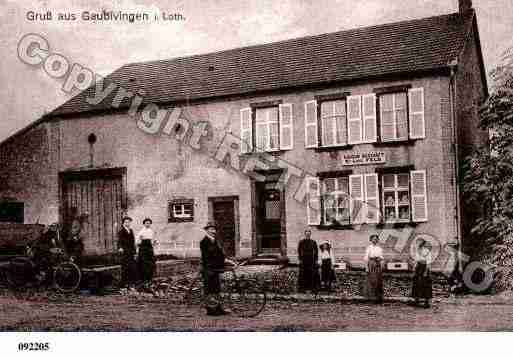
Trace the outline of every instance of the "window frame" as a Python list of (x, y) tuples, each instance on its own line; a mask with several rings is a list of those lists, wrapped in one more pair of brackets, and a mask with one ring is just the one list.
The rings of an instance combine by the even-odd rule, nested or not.
[[(385, 224), (393, 224), (397, 223), (401, 224), (406, 223), (412, 223), (412, 210), (410, 181), (411, 177), (410, 171), (406, 169), (402, 169), (400, 170), (381, 173), (380, 174), (381, 199), (382, 207), (381, 205), (382, 217), (381, 215), (382, 221), (381, 222)], [(394, 192), (394, 211), (396, 215), (394, 220), (388, 220), (386, 214), (386, 208), (391, 206), (386, 206), (385, 196), (385, 192)], [(407, 191), (408, 195), (408, 218), (402, 219), (400, 217), (400, 207), (405, 205), (401, 205), (399, 197), (399, 193)], [(394, 176), (394, 187), (385, 187), (384, 176)], [(408, 176), (407, 185), (405, 186), (399, 186), (399, 175), (404, 175)]]
[[(320, 223), (318, 226), (321, 228), (352, 228), (351, 214), (350, 207), (350, 192), (349, 177), (352, 173), (351, 169), (344, 171), (339, 171), (321, 172), (316, 175), (319, 180), (320, 190)], [(325, 179), (338, 179), (340, 178), (345, 178), (347, 181), (347, 193), (345, 194), (347, 197), (348, 222), (330, 223), (326, 223), (326, 212), (325, 199), (326, 195), (325, 190)], [(338, 195), (343, 194), (340, 190), (335, 200), (336, 202), (338, 199)], [(336, 182), (338, 188), (338, 181), (334, 181)]]
[[(190, 222), (194, 222), (194, 199), (175, 199), (168, 202), (168, 223)], [(185, 212), (185, 206), (190, 206), (191, 210), (191, 214), (190, 217), (180, 216), (175, 215), (175, 206), (182, 206), (182, 212)]]
[[(316, 110), (317, 119), (317, 148), (321, 150), (324, 149), (328, 149), (346, 147), (350, 147), (348, 140), (348, 114), (347, 99), (351, 94), (348, 92), (341, 93), (336, 93), (321, 95), (314, 96), (314, 100), (316, 101), (317, 111)], [(345, 104), (343, 104), (345, 112), (344, 117), (345, 117), (343, 122), (345, 126), (345, 141), (338, 143), (335, 140), (334, 143), (335, 144), (327, 145), (323, 143), (324, 135), (324, 130), (322, 112), (322, 104), (328, 102), (333, 102), (336, 101), (341, 101)], [(334, 140), (338, 137), (338, 126), (332, 134), (334, 136)], [(333, 115), (329, 117), (338, 117), (340, 116)], [(335, 122), (336, 125), (339, 122)]]
[[(279, 104), (270, 104), (272, 105), (264, 106), (252, 107), (252, 123), (254, 136), (253, 137), (253, 146), (254, 152), (258, 153), (275, 152), (280, 150), (280, 115)], [(257, 122), (257, 111), (262, 110), (267, 110), (270, 109), (276, 109), (276, 121), (269, 121), (269, 113), (267, 113), (267, 118), (265, 122), (267, 133), (267, 140), (266, 147), (262, 148), (258, 147), (258, 140), (259, 134), (257, 130), (258, 129)], [(275, 148), (270, 148), (271, 140), (271, 131), (271, 124), (276, 124), (277, 129), (276, 136), (277, 139)]]
[[(380, 92), (376, 94), (378, 101), (378, 109), (377, 113), (379, 120), (379, 126), (377, 126), (379, 130), (379, 142), (384, 143), (392, 143), (410, 141), (410, 129), (409, 96), (409, 88), (404, 87), (404, 88), (392, 88), (388, 91)], [(383, 113), (382, 98), (385, 96), (393, 96), (392, 108), (394, 128), (394, 139), (384, 140), (383, 137)], [(402, 138), (397, 137), (397, 127), (397, 114), (398, 110), (395, 105), (396, 103), (396, 96), (402, 93), (405, 97), (405, 104), (404, 108), (406, 120), (406, 137)]]

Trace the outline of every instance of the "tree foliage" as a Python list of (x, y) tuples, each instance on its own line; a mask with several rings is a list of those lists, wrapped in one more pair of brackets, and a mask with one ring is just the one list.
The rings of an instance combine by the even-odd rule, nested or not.
[[(513, 262), (513, 48), (504, 54), (501, 63), (491, 73), (492, 86), (490, 96), (480, 110), (480, 126), (489, 132), (489, 147), (476, 149), (465, 161), (463, 168), (463, 192), (467, 206), (480, 209), (477, 216), (472, 224), (472, 236), (480, 243), (479, 250), (480, 259), (488, 260), (497, 265), (503, 267), (512, 266)], [(513, 287), (512, 281), (508, 287)]]

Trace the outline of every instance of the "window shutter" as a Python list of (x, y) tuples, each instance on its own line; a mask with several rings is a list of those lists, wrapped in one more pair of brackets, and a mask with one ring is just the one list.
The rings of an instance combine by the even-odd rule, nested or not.
[(307, 221), (309, 225), (320, 225), (321, 218), (320, 201), (320, 182), (319, 178), (315, 177), (307, 177), (306, 180), (308, 198), (307, 205)]
[(428, 215), (426, 187), (426, 170), (416, 170), (410, 172), (411, 192), (412, 219), (415, 222), (424, 222), (428, 220)]
[(392, 141), (396, 139), (396, 129), (394, 113), (394, 94), (384, 94), (379, 96), (380, 106), (380, 140), (383, 142)]
[(293, 117), (292, 104), (279, 104), (279, 115), (280, 137), (280, 149), (285, 150), (289, 150), (293, 148)]
[(348, 115), (347, 113), (348, 121), (348, 144), (357, 144), (362, 142), (362, 121), (361, 100), (361, 96), (350, 96), (347, 98), (348, 108)]
[(362, 223), (364, 214), (363, 208), (364, 192), (363, 175), (349, 175), (350, 200), (350, 217), (351, 223), (358, 224)]
[(368, 223), (379, 223), (379, 194), (378, 179), (378, 175), (374, 173), (364, 175), (365, 183), (365, 192), (366, 212), (365, 210), (366, 215), (365, 222)]
[(425, 127), (424, 104), (424, 95), (423, 88), (413, 88), (415, 89), (410, 89), (408, 93), (409, 97), (409, 111), (410, 133), (410, 139), (418, 139), (425, 138)]
[(317, 105), (317, 100), (305, 102), (305, 148), (314, 148), (318, 146), (318, 128)]
[(241, 128), (241, 153), (247, 153), (252, 152), (253, 148), (252, 141), (252, 108), (244, 108), (240, 110)]
[(371, 143), (377, 141), (376, 116), (376, 96), (373, 92), (372, 94), (367, 94), (362, 96), (363, 110), (363, 142)]

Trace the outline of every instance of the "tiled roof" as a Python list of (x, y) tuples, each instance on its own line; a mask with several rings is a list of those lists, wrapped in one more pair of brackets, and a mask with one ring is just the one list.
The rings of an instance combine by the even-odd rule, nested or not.
[[(449, 62), (458, 56), (463, 46), (473, 20), (474, 11), (463, 14), (458, 13), (324, 34), (200, 55), (165, 60), (127, 64), (107, 76), (104, 86), (112, 81), (132, 92), (145, 91), (145, 103), (167, 103), (213, 97), (246, 94), (256, 92), (342, 81), (445, 68)], [(57, 108), (49, 115), (60, 115), (110, 109), (116, 90), (100, 104), (92, 105), (85, 100), (90, 93), (94, 93), (94, 85)], [(131, 100), (125, 100), (121, 106), (129, 106)]]

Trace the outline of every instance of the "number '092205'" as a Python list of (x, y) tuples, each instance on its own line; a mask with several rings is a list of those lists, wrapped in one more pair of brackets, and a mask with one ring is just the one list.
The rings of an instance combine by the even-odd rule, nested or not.
[(18, 345), (18, 350), (21, 351), (47, 351), (51, 348), (48, 342), (44, 343), (32, 342), (20, 342)]

